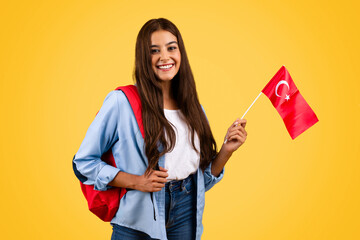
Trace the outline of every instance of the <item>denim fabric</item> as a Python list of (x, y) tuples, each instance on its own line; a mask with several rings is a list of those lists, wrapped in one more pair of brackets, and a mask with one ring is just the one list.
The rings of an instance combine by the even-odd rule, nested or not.
[(113, 225), (113, 232), (111, 238), (111, 240), (152, 240), (152, 238), (150, 236), (143, 232), (135, 230), (131, 228), (126, 227), (115, 224), (111, 224)]
[[(196, 233), (196, 188), (192, 174), (188, 178), (178, 181), (172, 181), (165, 184), (165, 204), (166, 234), (168, 240), (191, 240), (195, 239)], [(111, 240), (151, 240), (152, 238), (145, 233), (140, 231), (115, 224), (113, 224), (113, 232)]]
[[(73, 160), (74, 168), (78, 174), (75, 176), (83, 176), (78, 179), (88, 185), (94, 185), (95, 190), (103, 191), (113, 187), (107, 184), (112, 180), (120, 170), (135, 175), (142, 175), (145, 171), (148, 165), (148, 160), (145, 153), (145, 144), (131, 107), (125, 95), (122, 91), (112, 91), (107, 96), (100, 110), (91, 124), (81, 145)], [(138, 230), (147, 234), (153, 238), (164, 240), (167, 239), (167, 232), (165, 218), (165, 188), (160, 191), (154, 193), (152, 199), (150, 193), (143, 192), (134, 190), (127, 192), (120, 202), (119, 208), (111, 223)], [(196, 239), (200, 240), (203, 230), (202, 219), (205, 203), (205, 191), (207, 191), (222, 179), (224, 173), (224, 169), (218, 177), (211, 174), (211, 163), (203, 172), (199, 167), (195, 175), (196, 201)], [(101, 155), (111, 148), (116, 163), (116, 167), (112, 167), (101, 160)], [(159, 158), (159, 166), (164, 167), (165, 163), (164, 155)]]
[(194, 183), (193, 175), (190, 175), (189, 177), (183, 180), (177, 181), (173, 181), (166, 183), (165, 190), (165, 211), (166, 215), (165, 217), (167, 238), (170, 240), (191, 240), (195, 239), (196, 231), (196, 187)]

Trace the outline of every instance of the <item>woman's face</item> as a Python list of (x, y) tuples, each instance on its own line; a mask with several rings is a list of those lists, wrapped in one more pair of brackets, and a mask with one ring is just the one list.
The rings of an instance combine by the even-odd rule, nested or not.
[(179, 70), (180, 65), (181, 61), (181, 56), (176, 37), (171, 33), (167, 31), (163, 30), (159, 30), (152, 33), (151, 38), (151, 50), (152, 64), (152, 68), (158, 78), (162, 81), (168, 81), (172, 80)]

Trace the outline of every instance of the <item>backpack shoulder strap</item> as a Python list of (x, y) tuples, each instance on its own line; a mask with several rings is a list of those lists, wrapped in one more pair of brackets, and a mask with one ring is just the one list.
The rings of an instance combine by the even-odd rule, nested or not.
[(119, 90), (123, 91), (127, 98), (131, 106), (136, 119), (140, 130), (143, 137), (144, 138), (145, 136), (142, 119), (141, 109), (142, 109), (140, 98), (137, 88), (133, 85), (128, 85), (126, 86), (121, 86), (116, 88), (115, 90)]

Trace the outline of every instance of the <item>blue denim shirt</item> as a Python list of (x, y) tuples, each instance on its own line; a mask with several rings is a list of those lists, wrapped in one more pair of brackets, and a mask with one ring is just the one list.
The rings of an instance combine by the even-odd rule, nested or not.
[[(107, 184), (112, 181), (119, 171), (123, 171), (131, 174), (142, 175), (147, 168), (148, 164), (147, 158), (144, 149), (144, 141), (131, 107), (125, 95), (122, 91), (114, 90), (107, 95), (101, 108), (87, 131), (86, 135), (80, 147), (73, 160), (76, 173), (83, 176), (82, 180), (84, 184), (90, 185), (94, 185), (94, 189), (102, 191), (112, 188)], [(153, 202), (149, 192), (143, 192), (135, 190), (127, 192), (121, 200), (119, 208), (111, 223), (117, 224), (144, 232), (153, 238), (160, 239), (167, 239), (166, 235), (165, 220), (165, 192), (163, 187), (162, 190), (153, 194)], [(202, 221), (202, 217), (205, 204), (205, 192), (211, 188), (223, 178), (224, 168), (218, 177), (211, 175), (211, 163), (204, 172), (199, 167), (196, 173), (197, 197), (197, 215), (196, 239), (200, 239), (203, 231)], [(100, 159), (103, 153), (109, 150), (111, 148), (117, 167), (110, 166)], [(159, 166), (164, 167), (164, 155), (159, 160)]]

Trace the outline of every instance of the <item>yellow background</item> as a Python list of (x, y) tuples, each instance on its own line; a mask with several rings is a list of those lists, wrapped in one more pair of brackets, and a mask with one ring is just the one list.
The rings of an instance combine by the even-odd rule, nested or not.
[(108, 92), (118, 86), (133, 83), (132, 76), (136, 36), (142, 25), (151, 18), (164, 17), (174, 22), (181, 31), (196, 81), (199, 97), (205, 109), (219, 148), (229, 125), (244, 112), (265, 85), (282, 65), (286, 66), (299, 90), (318, 116), (320, 121), (296, 139), (292, 141), (279, 115), (265, 96), (261, 96), (246, 116), (248, 136), (247, 142), (235, 153), (226, 166), (225, 178), (206, 194), (203, 239), (244, 239), (248, 240), (277, 239), (360, 239), (359, 148), (360, 101), (359, 96), (359, 22), (357, 1), (223, 1), (5, 1), (0, 4), (0, 30), (1, 166), (1, 218), (0, 239), (110, 239), (111, 227), (89, 212), (78, 182), (72, 170), (72, 157), (76, 153), (89, 126)]

